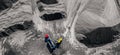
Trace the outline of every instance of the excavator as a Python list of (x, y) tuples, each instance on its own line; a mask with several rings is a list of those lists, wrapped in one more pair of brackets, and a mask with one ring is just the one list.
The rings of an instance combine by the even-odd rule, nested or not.
[(56, 43), (52, 41), (48, 34), (45, 34), (45, 42), (47, 43), (47, 47), (51, 54), (57, 47), (58, 49), (63, 39), (62, 37), (59, 38)]
[[(86, 1), (84, 4), (77, 4), (77, 6), (80, 6), (74, 9), (77, 10), (74, 15), (74, 16), (71, 17), (71, 15), (68, 16), (69, 20), (70, 19), (68, 23), (67, 21), (66, 27), (65, 25), (66, 30), (63, 34), (63, 36), (67, 37), (65, 36), (72, 38), (74, 38), (74, 31), (73, 28), (75, 28), (75, 25), (78, 18), (76, 17), (78, 17), (77, 14), (80, 14), (86, 9), (84, 8), (87, 3)], [(40, 16), (39, 18), (40, 12), (39, 11), (35, 0), (31, 0), (32, 6), (33, 22), (35, 23), (36, 29), (41, 30), (39, 29), (43, 30), (40, 28), (40, 24), (38, 24), (42, 22), (41, 21)], [(54, 49), (59, 48), (60, 45), (63, 39), (62, 37), (58, 39), (57, 42), (58, 43), (54, 43), (49, 37), (48, 39), (50, 40), (46, 42), (48, 47), (53, 50), (51, 51), (51, 53)], [(71, 37), (71, 35), (72, 33), (73, 35), (72, 34), (73, 37)], [(72, 31), (71, 32), (71, 30), (72, 30)], [(71, 43), (71, 40), (70, 41)]]

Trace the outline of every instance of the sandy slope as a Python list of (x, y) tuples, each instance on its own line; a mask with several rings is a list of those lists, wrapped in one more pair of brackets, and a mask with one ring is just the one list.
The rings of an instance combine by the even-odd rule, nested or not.
[[(115, 25), (120, 22), (119, 19), (119, 15), (118, 8), (116, 5), (115, 0), (93, 0), (89, 1), (87, 6), (85, 6), (85, 8), (82, 14), (77, 11), (80, 11), (78, 7), (81, 1), (84, 5), (84, 3), (89, 0), (59, 0), (59, 4), (49, 5), (41, 4), (44, 6), (45, 10), (45, 11), (39, 13), (39, 10), (35, 11), (35, 14), (32, 18), (32, 10), (30, 5), (30, 1), (28, 0), (20, 0), (17, 5), (16, 5), (2, 15), (0, 17), (0, 30), (2, 30), (2, 28), (5, 28), (9, 26), (13, 25), (17, 23), (21, 23), (26, 20), (31, 20), (33, 19), (36, 28), (35, 29), (39, 30), (44, 33), (42, 33), (39, 37), (41, 38), (36, 38), (34, 30), (34, 28), (29, 30), (23, 31), (18, 31), (9, 36), (11, 37), (9, 38), (7, 38), (7, 44), (11, 46), (11, 49), (15, 52), (20, 55), (51, 55), (47, 49), (45, 44), (44, 41), (44, 34), (47, 33), (53, 34), (51, 38), (54, 40), (56, 40), (60, 34), (64, 32), (65, 30), (64, 24), (69, 25), (66, 23), (68, 22), (70, 25), (73, 20), (71, 19), (76, 18), (79, 19), (75, 22), (77, 22), (76, 26), (74, 22), (74, 25), (71, 27), (75, 27), (76, 32), (80, 34), (83, 33), (90, 32), (90, 31), (99, 27), (111, 26)], [(106, 55), (114, 55), (114, 49), (112, 49), (112, 48), (117, 46), (118, 48), (120, 40), (118, 40), (114, 42), (101, 47), (93, 48), (88, 48), (81, 43), (78, 43), (74, 36), (73, 38), (67, 41), (69, 39), (65, 38), (62, 43), (61, 48), (54, 50), (56, 51), (52, 54), (61, 55), (80, 55), (78, 54), (85, 55), (99, 55), (102, 53)], [(45, 13), (48, 13), (61, 12), (61, 11), (66, 13), (68, 17), (62, 20), (54, 21), (47, 21), (49, 22), (43, 21), (39, 21), (42, 20), (38, 17), (41, 15)], [(10, 48), (8, 48), (5, 49), (1, 46), (0, 46), (1, 50), (0, 51), (1, 55), (2, 55), (1, 51), (5, 52), (3, 51)], [(73, 45), (70, 44), (70, 41), (72, 40), (76, 40), (77, 43), (71, 42)], [(59, 35), (54, 35), (57, 33)], [(74, 45), (78, 45), (79, 46), (74, 46)], [(72, 31), (74, 31), (73, 29)], [(4, 40), (0, 40), (2, 41)], [(36, 25), (37, 24), (39, 25)], [(32, 37), (34, 38), (31, 38)], [(3, 44), (0, 44), (1, 45)], [(19, 52), (21, 53), (18, 53)]]
[[(96, 28), (99, 27), (104, 27), (105, 26), (106, 27), (113, 26), (119, 23), (120, 23), (119, 12), (118, 7), (115, 1), (116, 0), (108, 0), (104, 1), (106, 0), (102, 0), (98, 2), (97, 1), (99, 0), (94, 0), (96, 1), (89, 1), (91, 2), (87, 3), (91, 5), (87, 5), (86, 10), (86, 12), (85, 10), (81, 16), (80, 16), (78, 20), (80, 21), (82, 22), (78, 23), (80, 22), (76, 23), (81, 27), (85, 27), (82, 29), (86, 28), (90, 27), (89, 28), (93, 27), (93, 30), (96, 26)], [(85, 20), (83, 21), (80, 20)], [(87, 23), (89, 24), (84, 24)], [(80, 26), (83, 25), (85, 26)]]

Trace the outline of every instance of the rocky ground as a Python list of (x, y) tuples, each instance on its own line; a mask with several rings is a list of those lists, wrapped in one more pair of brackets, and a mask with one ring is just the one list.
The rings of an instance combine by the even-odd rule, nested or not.
[[(0, 55), (120, 55), (120, 47), (119, 49), (120, 43), (119, 45), (120, 39), (119, 40), (120, 34), (120, 28), (119, 7), (119, 0), (118, 1), (117, 3), (110, 3), (116, 1), (114, 0), (90, 0), (85, 7), (85, 10), (81, 13), (83, 14), (76, 14), (73, 12), (77, 10), (71, 10), (77, 6), (73, 6), (69, 4), (66, 3), (71, 1), (67, 0), (50, 0), (50, 2), (47, 1), (49, 0), (40, 0), (42, 1), (35, 0), (37, 1), (37, 5), (40, 12), (40, 15), (39, 15), (44, 21), (46, 25), (42, 25), (39, 27), (46, 27), (45, 30), (46, 31), (40, 32), (42, 31), (37, 32), (35, 24), (32, 24), (31, 22), (31, 26), (25, 24), (24, 26), (25, 21), (29, 21), (33, 20), (33, 16), (31, 6), (31, 1), (29, 0), (1, 0), (0, 3), (0, 32), (5, 32), (1, 34), (0, 35)], [(73, 15), (78, 15), (78, 18), (77, 23), (75, 27), (76, 36), (78, 43), (80, 46), (74, 48), (68, 41), (67, 38), (63, 37), (63, 40), (61, 44), (60, 48), (54, 50), (51, 54), (48, 50), (44, 41), (44, 34), (46, 33), (53, 34), (54, 35), (50, 35), (52, 39), (53, 40), (54, 40), (58, 39), (65, 30), (65, 29), (62, 24), (67, 18), (69, 14), (75, 16)], [(17, 30), (9, 34), (6, 30), (6, 28), (10, 29), (11, 26), (15, 26), (15, 27)], [(16, 28), (17, 23), (18, 24), (22, 25), (23, 30)], [(48, 17), (52, 17), (51, 19), (47, 19)], [(57, 19), (55, 19), (57, 17), (61, 17)], [(50, 29), (50, 31), (47, 31), (47, 29)], [(80, 4), (76, 2), (75, 4)], [(7, 36), (2, 36), (3, 34)], [(19, 26), (19, 25), (17, 26), (18, 28)], [(48, 27), (51, 26), (53, 27)], [(55, 17), (54, 16), (55, 13)]]

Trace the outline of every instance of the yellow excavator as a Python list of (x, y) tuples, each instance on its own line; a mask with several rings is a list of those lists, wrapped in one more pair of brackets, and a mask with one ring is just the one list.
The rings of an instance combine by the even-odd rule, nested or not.
[(63, 38), (61, 37), (57, 40), (56, 47), (57, 48), (59, 48), (61, 43), (62, 43)]
[(57, 43), (61, 43), (63, 39), (61, 36), (57, 41)]

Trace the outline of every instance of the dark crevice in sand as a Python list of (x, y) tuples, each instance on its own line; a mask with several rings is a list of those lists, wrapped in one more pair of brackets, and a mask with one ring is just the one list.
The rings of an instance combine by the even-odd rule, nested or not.
[(53, 4), (57, 4), (59, 2), (56, 0), (40, 0), (41, 2), (48, 5)]
[(57, 13), (48, 14), (44, 14), (43, 16), (40, 17), (44, 20), (47, 21), (59, 20), (65, 18), (65, 15), (59, 12), (55, 12)]
[(112, 29), (114, 28), (111, 27), (100, 27), (102, 28), (98, 28), (88, 33), (83, 34), (87, 37), (85, 38), (84, 38), (81, 40), (79, 41), (85, 44), (86, 46), (91, 47), (96, 47), (104, 45), (108, 43), (110, 43), (116, 40), (116, 36), (115, 38), (114, 36), (119, 34), (119, 32)]

